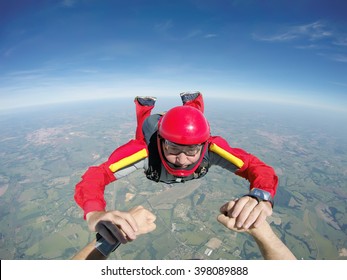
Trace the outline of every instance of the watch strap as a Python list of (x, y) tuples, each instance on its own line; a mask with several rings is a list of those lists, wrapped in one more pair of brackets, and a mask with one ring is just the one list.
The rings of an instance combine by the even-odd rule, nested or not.
[(247, 196), (257, 199), (258, 203), (262, 201), (269, 201), (273, 208), (274, 202), (273, 198), (270, 193), (264, 190), (258, 188), (254, 188), (250, 190), (249, 194), (244, 195)]

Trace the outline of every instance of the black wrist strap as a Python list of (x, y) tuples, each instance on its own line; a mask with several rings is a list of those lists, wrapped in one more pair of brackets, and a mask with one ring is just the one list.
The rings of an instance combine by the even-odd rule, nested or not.
[(95, 228), (97, 232), (96, 237), (96, 243), (95, 248), (99, 251), (106, 257), (108, 257), (110, 253), (117, 249), (122, 242), (123, 244), (127, 243), (127, 239), (126, 239), (121, 231), (118, 227), (118, 226), (114, 224), (110, 221), (106, 221), (100, 220), (95, 227)]
[(98, 233), (96, 235), (96, 242), (95, 247), (103, 256), (107, 257), (111, 254), (110, 253), (114, 251), (120, 246), (121, 242), (117, 240), (114, 244), (110, 244), (107, 240)]

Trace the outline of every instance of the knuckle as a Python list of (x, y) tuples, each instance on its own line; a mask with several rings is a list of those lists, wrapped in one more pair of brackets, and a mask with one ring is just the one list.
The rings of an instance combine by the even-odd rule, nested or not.
[(229, 201), (227, 204), (227, 209), (233, 208), (231, 207), (234, 205), (234, 201)]
[(113, 210), (115, 211), (112, 211), (112, 214), (116, 216), (118, 216), (122, 213), (121, 212), (117, 210)]

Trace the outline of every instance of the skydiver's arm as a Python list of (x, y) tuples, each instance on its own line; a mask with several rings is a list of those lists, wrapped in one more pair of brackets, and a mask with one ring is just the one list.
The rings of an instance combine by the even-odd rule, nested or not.
[(106, 202), (104, 198), (104, 192), (106, 185), (110, 183), (116, 179), (113, 174), (108, 167), (108, 163), (103, 163), (102, 165), (89, 167), (87, 171), (83, 174), (82, 179), (75, 187), (75, 193), (74, 198), (77, 204), (83, 209), (84, 213), (84, 218), (86, 218), (86, 214), (92, 211), (104, 211), (106, 206)]
[[(278, 178), (273, 168), (267, 165), (256, 157), (239, 148), (234, 148), (230, 147), (226, 140), (218, 136), (212, 137), (210, 148), (210, 156), (212, 165), (216, 164), (246, 179), (250, 182), (250, 189), (256, 188), (266, 192), (273, 198), (276, 192), (278, 182)], [(272, 203), (267, 201), (259, 201), (255, 198), (247, 196), (246, 197), (242, 197), (236, 201), (237, 205), (233, 210), (232, 217), (237, 218), (237, 226), (246, 229), (252, 226), (258, 227), (259, 225), (265, 221), (266, 217), (272, 215)]]
[(147, 146), (144, 141), (136, 140), (130, 140), (129, 142), (117, 148), (110, 156), (107, 161), (100, 165), (91, 167), (86, 171), (82, 177), (82, 180), (76, 185), (74, 198), (76, 202), (84, 211), (84, 218), (86, 218), (87, 213), (95, 211), (100, 212), (105, 211), (106, 203), (104, 196), (105, 187), (110, 183), (121, 178), (138, 169), (143, 168), (144, 162), (148, 155), (147, 150)]
[(273, 198), (275, 196), (278, 184), (278, 178), (273, 168), (265, 163), (255, 156), (242, 149), (231, 147), (225, 139), (219, 136), (215, 136), (211, 138), (210, 150), (211, 164), (214, 165), (218, 165), (225, 169), (235, 173), (237, 175), (247, 179), (250, 183), (250, 189), (257, 188), (269, 192)]

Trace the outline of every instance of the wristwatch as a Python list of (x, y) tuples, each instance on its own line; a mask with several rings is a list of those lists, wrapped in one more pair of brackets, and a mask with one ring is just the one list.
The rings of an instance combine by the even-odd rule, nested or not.
[(95, 247), (100, 253), (106, 257), (107, 257), (120, 246), (121, 242), (117, 240), (114, 244), (109, 244), (111, 243), (107, 242), (105, 238), (103, 237), (98, 233), (96, 235), (96, 242)]
[(249, 196), (254, 198), (257, 199), (258, 203), (262, 201), (268, 201), (272, 204), (272, 208), (274, 204), (274, 201), (270, 193), (264, 190), (258, 188), (254, 188), (250, 190), (249, 194), (245, 195), (245, 196)]

